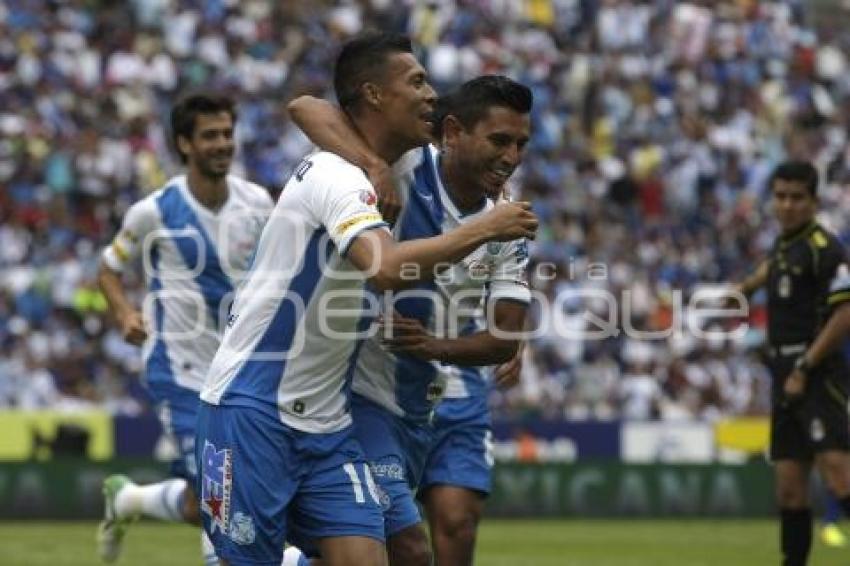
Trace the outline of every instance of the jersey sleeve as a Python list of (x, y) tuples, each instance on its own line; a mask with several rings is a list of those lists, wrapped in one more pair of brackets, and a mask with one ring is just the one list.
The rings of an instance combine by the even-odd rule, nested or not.
[(809, 237), (809, 242), (813, 258), (816, 276), (821, 288), (826, 288), (826, 301), (828, 306), (832, 307), (840, 303), (850, 300), (850, 267), (846, 252), (839, 240), (818, 226)]
[(127, 265), (135, 260), (141, 252), (144, 244), (145, 237), (153, 231), (158, 221), (158, 210), (154, 201), (150, 197), (133, 204), (125, 214), (121, 229), (110, 244), (103, 251), (102, 258), (107, 267), (117, 272), (122, 272)]
[(830, 253), (826, 259), (824, 267), (827, 271), (826, 274), (830, 282), (827, 297), (827, 305), (834, 306), (844, 302), (850, 301), (850, 263), (844, 250), (836, 241), (834, 250)]
[(358, 180), (350, 174), (342, 174), (328, 177), (326, 182), (320, 184), (314, 196), (315, 208), (314, 212), (318, 217), (319, 222), (325, 227), (341, 255), (345, 255), (356, 237), (364, 231), (379, 228), (386, 229), (387, 225), (377, 208), (377, 195), (368, 180), (361, 174)]
[(532, 300), (527, 280), (526, 271), (528, 263), (528, 251), (526, 239), (512, 241), (506, 244), (498, 256), (489, 284), (488, 300), (494, 300), (505, 299), (518, 301), (528, 304)]

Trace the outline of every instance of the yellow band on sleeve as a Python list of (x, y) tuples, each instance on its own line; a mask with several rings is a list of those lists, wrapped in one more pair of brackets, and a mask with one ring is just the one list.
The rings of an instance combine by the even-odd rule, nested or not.
[(383, 221), (383, 217), (378, 213), (368, 213), (355, 216), (341, 223), (336, 228), (334, 233), (338, 236), (343, 235), (351, 229), (361, 224), (379, 222)]

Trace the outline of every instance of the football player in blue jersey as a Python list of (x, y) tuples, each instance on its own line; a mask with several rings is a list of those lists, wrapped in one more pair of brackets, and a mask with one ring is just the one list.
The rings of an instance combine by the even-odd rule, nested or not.
[[(438, 564), (471, 564), (476, 528), (484, 496), (489, 490), (490, 465), (487, 384), (478, 367), (514, 360), (530, 294), (523, 273), (528, 258), (524, 240), (482, 247), (420, 287), (418, 298), (395, 297), (386, 313), (385, 327), (393, 333), (380, 342), (380, 336), (364, 341), (355, 367), (352, 408), (356, 431), (382, 492), (391, 564), (403, 565), (429, 564), (428, 544), (411, 490), (421, 487)], [(435, 133), (440, 146), (429, 145), (406, 154), (392, 166), (402, 208), (394, 233), (401, 241), (454, 231), (494, 205), (487, 195), (499, 193), (522, 159), (530, 128), (531, 91), (506, 77), (486, 76), (465, 83), (455, 92), (439, 100)], [(367, 170), (382, 170), (331, 104), (304, 96), (289, 104), (295, 120), (320, 145), (359, 160)], [(460, 336), (441, 336), (440, 312), (447, 312), (461, 330)], [(475, 317), (467, 316), (483, 301), (491, 314), (484, 328), (477, 327)], [(450, 410), (433, 416), (434, 403), (444, 395), (453, 399)], [(503, 379), (515, 378), (516, 361), (503, 369)]]

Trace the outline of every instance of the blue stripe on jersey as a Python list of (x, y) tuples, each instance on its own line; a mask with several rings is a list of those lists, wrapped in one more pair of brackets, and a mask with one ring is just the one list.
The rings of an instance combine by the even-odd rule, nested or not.
[[(359, 354), (365, 339), (359, 338), (349, 358), (348, 367), (345, 373), (345, 378), (343, 387), (343, 391), (346, 401), (346, 411), (349, 411), (351, 397), (350, 392)], [(365, 295), (362, 302), (363, 306), (363, 313), (360, 317), (357, 324), (356, 329), (358, 336), (362, 336), (374, 321), (374, 317), (369, 315), (369, 302)], [(367, 282), (365, 290), (369, 293), (374, 293), (374, 291)]]
[[(157, 402), (165, 400), (166, 394), (163, 385), (168, 384), (173, 384), (175, 380), (166, 344), (163, 338), (164, 318), (164, 310), (161, 299), (155, 296), (162, 288), (162, 284), (158, 277), (153, 276), (150, 283), (150, 292), (154, 297), (154, 315), (155, 341), (154, 346), (146, 362), (145, 371), (145, 381), (151, 395)], [(154, 272), (158, 274), (159, 260), (158, 251), (154, 245), (151, 251), (151, 262)]]
[[(430, 149), (426, 146), (422, 149), (423, 161), (414, 171), (414, 181), (409, 191), (408, 202), (400, 221), (398, 239), (402, 241), (433, 237), (441, 234), (444, 215), (443, 205), (440, 197), (435, 166)], [(426, 401), (428, 387), (436, 377), (436, 370), (430, 362), (405, 355), (398, 355), (395, 369), (396, 397), (397, 401), (408, 417), (415, 419), (427, 419), (431, 410), (431, 403)], [(395, 309), (403, 316), (417, 319), (427, 327), (434, 308), (433, 299), (414, 297), (399, 300), (394, 303)], [(414, 289), (425, 289), (431, 291), (434, 298), (438, 296), (434, 282), (429, 281), (418, 284)]]
[[(489, 388), (489, 384), (482, 372), (483, 368), (471, 366), (458, 366), (461, 372), (460, 377), (463, 381), (464, 385), (469, 397), (477, 397), (486, 400)], [(467, 323), (460, 331), (460, 336), (467, 336), (480, 331), (481, 329), (476, 319), (472, 318)]]
[(215, 247), (190, 205), (188, 204), (177, 186), (171, 186), (163, 191), (163, 193), (157, 200), (161, 218), (166, 229), (176, 231), (192, 227), (196, 229), (202, 239), (204, 250), (199, 250), (195, 238), (175, 236), (172, 240), (189, 269), (198, 264), (199, 256), (203, 252), (203, 268), (195, 279), (217, 329), (219, 329), (219, 311), (222, 298), (233, 290), (232, 283), (221, 267)]
[[(320, 263), (320, 252), (323, 256), (326, 263), (334, 248), (332, 239), (324, 238), (326, 231), (322, 228), (315, 231), (308, 242), (305, 250), (303, 263), (299, 272), (291, 281), (288, 291), (301, 299), (304, 309), (296, 309), (292, 301), (283, 296), (281, 303), (254, 350), (254, 354), (281, 354), (288, 353), (299, 324), (299, 316), (304, 314), (309, 305), (312, 295), (319, 283), (322, 276), (322, 263)], [(222, 403), (238, 398), (248, 400), (248, 404), (267, 411), (270, 407), (269, 400), (274, 399), (286, 366), (286, 359), (257, 359), (252, 355), (240, 368), (223, 396)], [(275, 403), (273, 415), (277, 418), (277, 409)], [(326, 248), (319, 249), (323, 240)]]

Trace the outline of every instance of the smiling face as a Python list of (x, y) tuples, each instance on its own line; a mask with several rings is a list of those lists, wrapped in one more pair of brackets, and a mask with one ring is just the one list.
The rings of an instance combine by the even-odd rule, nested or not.
[(411, 53), (399, 52), (389, 56), (386, 63), (386, 72), (378, 87), (377, 100), (387, 128), (400, 137), (407, 149), (430, 142), (433, 123), (433, 115), (436, 93), (427, 80), (426, 72)]
[(778, 178), (772, 184), (772, 202), (774, 211), (783, 233), (787, 234), (795, 232), (811, 222), (817, 212), (817, 199), (811, 194), (805, 182)]
[(196, 170), (203, 176), (216, 179), (226, 176), (231, 166), (235, 148), (233, 137), (234, 124), (232, 115), (226, 111), (206, 114), (198, 114), (195, 118), (191, 136), (187, 137), (182, 135), (177, 138), (179, 150), (185, 156), (188, 167)]
[(468, 130), (453, 116), (449, 115), (444, 124), (445, 165), (462, 174), (465, 184), (472, 185), (483, 194), (492, 195), (500, 193), (505, 183), (522, 161), (530, 133), (530, 118), (528, 114), (521, 113), (503, 106), (491, 106), (482, 118)]

